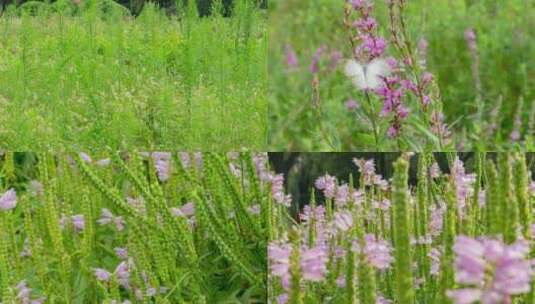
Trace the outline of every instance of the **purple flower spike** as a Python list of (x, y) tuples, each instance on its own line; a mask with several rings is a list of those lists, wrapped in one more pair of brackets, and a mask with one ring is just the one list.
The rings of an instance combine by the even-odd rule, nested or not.
[(92, 159), (89, 154), (85, 153), (86, 152), (82, 152), (79, 154), (83, 161), (87, 163), (91, 163), (92, 161)]
[(113, 223), (118, 231), (123, 231), (125, 227), (125, 223), (124, 219), (120, 216), (114, 216), (109, 209), (103, 208), (101, 211), (101, 216), (99, 220), (96, 221), (101, 225), (107, 225)]
[(115, 249), (114, 247), (115, 254), (121, 259), (127, 259), (128, 257), (128, 253), (127, 248), (120, 247), (116, 247)]
[(342, 212), (337, 212), (334, 216), (334, 223), (335, 227), (342, 231), (346, 231), (350, 229), (352, 227), (353, 223), (353, 219), (351, 213), (344, 211), (340, 211)]
[(305, 249), (301, 251), (301, 268), (304, 281), (305, 280), (316, 282), (322, 281), (325, 278), (326, 270), (327, 255), (323, 247), (318, 246), (310, 249)]
[(74, 215), (71, 217), (72, 223), (75, 229), (75, 230), (79, 231), (84, 229), (85, 225), (85, 220), (83, 215), (79, 214), (78, 215)]
[(292, 46), (288, 44), (285, 49), (286, 55), (286, 64), (289, 69), (294, 69), (298, 67), (298, 61), (297, 56)]
[(468, 286), (460, 289), (448, 291), (448, 296), (457, 304), (466, 304), (478, 302), (489, 304), (510, 303), (512, 296), (529, 292), (533, 275), (532, 262), (527, 257), (529, 253), (529, 246), (526, 241), (522, 240), (510, 245), (505, 244), (501, 241), (487, 238), (475, 239), (464, 236), (458, 236), (453, 249), (456, 255), (455, 264), (456, 271), (455, 280), (459, 284)]
[(317, 189), (322, 190), (326, 198), (334, 198), (335, 193), (336, 189), (336, 178), (327, 174), (325, 175), (320, 177), (315, 181), (315, 185)]
[(312, 59), (310, 67), (310, 70), (312, 74), (316, 74), (318, 73), (320, 68), (319, 66), (319, 62), (324, 51), (325, 51), (325, 47), (323, 46), (318, 48), (317, 48), (315, 53)]
[(0, 198), (0, 209), (3, 210), (10, 210), (15, 208), (17, 203), (17, 196), (15, 190), (11, 188), (3, 194)]
[(95, 268), (94, 271), (95, 276), (97, 280), (104, 282), (108, 282), (109, 281), (111, 277), (111, 273), (101, 268)]
[(268, 256), (270, 260), (270, 267), (271, 275), (282, 278), (284, 280), (289, 278), (289, 261), (291, 252), (291, 248), (290, 244), (271, 243), (268, 247)]
[(170, 165), (171, 153), (167, 152), (154, 152), (153, 151), (152, 156), (159, 180), (163, 182), (167, 181), (170, 175)]
[(345, 104), (346, 108), (347, 108), (347, 110), (351, 111), (359, 108), (359, 104), (354, 100), (353, 99), (349, 99)]
[(289, 207), (291, 202), (291, 197), (290, 195), (286, 195), (284, 191), (284, 176), (281, 174), (269, 174), (268, 179), (271, 183), (271, 191), (274, 201), (285, 206)]
[(389, 268), (394, 258), (391, 255), (391, 250), (388, 244), (383, 240), (375, 239), (371, 234), (366, 237), (366, 253), (368, 257), (370, 264), (378, 269), (385, 269)]

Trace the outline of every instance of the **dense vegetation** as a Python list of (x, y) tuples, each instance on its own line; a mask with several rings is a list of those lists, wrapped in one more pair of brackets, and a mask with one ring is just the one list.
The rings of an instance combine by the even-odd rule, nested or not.
[[(470, 151), (476, 148), (493, 150), (510, 149), (518, 146), (528, 150), (533, 149), (535, 80), (535, 38), (533, 30), (535, 17), (535, 2), (526, 0), (494, 1), (481, 0), (349, 1), (320, 0), (316, 1), (274, 1), (270, 3), (271, 18), (278, 21), (270, 23), (270, 141), (274, 149), (290, 151), (384, 151), (455, 150)], [(371, 65), (367, 75), (388, 76), (387, 82), (363, 90), (363, 84), (344, 75), (347, 59), (355, 59), (361, 66), (382, 60), (383, 64)]]
[[(268, 252), (270, 272), (269, 279), (269, 299), (274, 303), (302, 304), (331, 303), (388, 304), (441, 303), (472, 304), (535, 303), (535, 291), (533, 203), (535, 186), (529, 173), (534, 166), (522, 153), (502, 153), (495, 155), (475, 153), (472, 169), (467, 169), (455, 153), (447, 154), (404, 154), (393, 162), (394, 173), (388, 181), (381, 171), (377, 171), (373, 159), (354, 158), (350, 175), (339, 179), (328, 173), (322, 173), (308, 189), (311, 194), (310, 200), (302, 207), (280, 187), (283, 177), (278, 178), (279, 183), (272, 185), (273, 197), (277, 199), (273, 211), (273, 225)], [(446, 157), (448, 166), (445, 173), (438, 165), (435, 157)], [(409, 182), (409, 171), (416, 172), (417, 179), (414, 183)]]
[(214, 154), (153, 152), (149, 153), (130, 152), (109, 155), (57, 154), (6, 153), (0, 158), (0, 302), (6, 303), (77, 303), (266, 303), (266, 252), (270, 205), (269, 188), (266, 184), (266, 155), (245, 153)]
[(84, 2), (58, 1), (50, 4), (39, 2), (28, 2), (18, 7), (9, 6), (0, 20), (0, 147), (13, 150), (29, 150), (55, 148), (73, 144), (82, 149), (141, 147), (152, 148), (160, 147), (226, 151), (243, 147), (255, 148), (264, 147), (267, 139), (266, 62), (267, 51), (266, 16), (254, 1), (233, 1), (232, 17), (223, 17), (223, 2), (216, 2), (211, 16), (199, 18), (194, 0), (181, 9), (178, 15), (167, 16), (164, 11), (148, 2), (138, 17), (134, 19), (126, 8), (110, 0), (95, 0)]

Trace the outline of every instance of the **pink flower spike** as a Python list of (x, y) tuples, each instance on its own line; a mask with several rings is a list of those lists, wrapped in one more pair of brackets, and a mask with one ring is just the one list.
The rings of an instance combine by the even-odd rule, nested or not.
[(356, 100), (350, 99), (345, 103), (347, 110), (351, 111), (356, 109), (360, 107), (360, 105), (355, 101)]
[(109, 281), (111, 277), (111, 273), (101, 268), (95, 268), (94, 271), (95, 276), (97, 280), (105, 282), (107, 282)]
[(0, 209), (3, 210), (10, 210), (15, 208), (17, 203), (17, 196), (15, 190), (11, 188), (3, 194), (0, 198)]

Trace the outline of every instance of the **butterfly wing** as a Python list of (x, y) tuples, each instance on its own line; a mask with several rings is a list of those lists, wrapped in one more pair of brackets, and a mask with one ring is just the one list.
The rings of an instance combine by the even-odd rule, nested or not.
[(361, 64), (354, 60), (347, 60), (345, 65), (345, 69), (344, 71), (346, 76), (350, 78), (355, 86), (365, 90), (368, 86), (365, 75), (364, 68)]
[(366, 66), (366, 71), (365, 75), (366, 81), (368, 88), (374, 89), (379, 87), (383, 82), (383, 77), (389, 76), (391, 71), (390, 67), (386, 61), (379, 58), (377, 58), (372, 61)]

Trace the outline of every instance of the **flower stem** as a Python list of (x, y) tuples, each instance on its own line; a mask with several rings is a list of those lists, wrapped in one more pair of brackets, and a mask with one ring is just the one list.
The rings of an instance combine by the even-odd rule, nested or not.
[(370, 110), (368, 114), (368, 118), (370, 119), (372, 125), (374, 136), (374, 140), (376, 148), (379, 149), (379, 143), (377, 126), (376, 122), (377, 118), (374, 110), (373, 109), (373, 105), (370, 98), (369, 93), (365, 90), (365, 94), (368, 105)]

